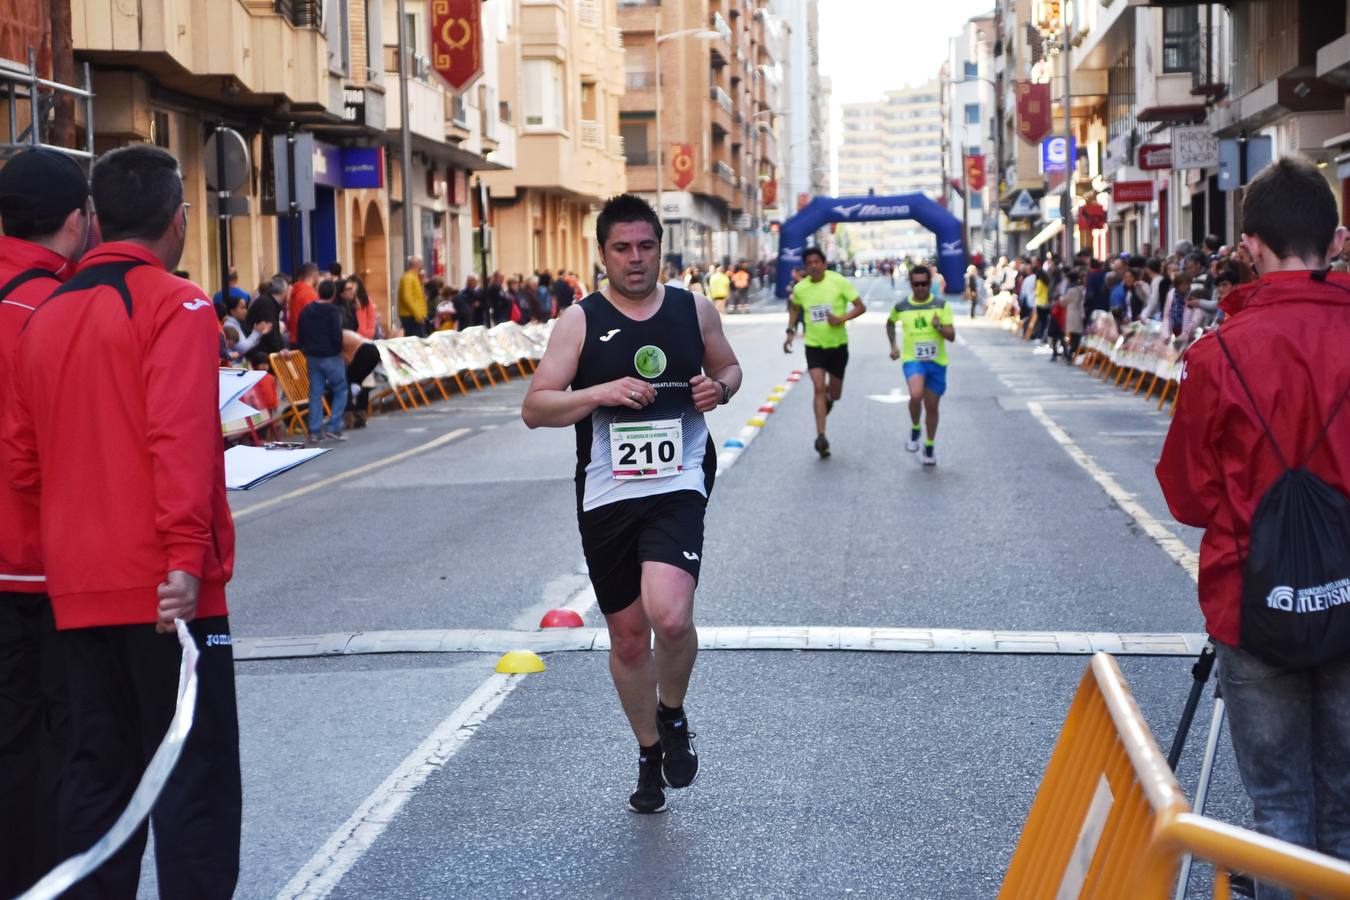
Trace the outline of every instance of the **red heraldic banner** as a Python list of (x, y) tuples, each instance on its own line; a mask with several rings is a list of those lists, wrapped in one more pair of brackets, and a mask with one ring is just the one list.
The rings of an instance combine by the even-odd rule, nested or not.
[(969, 188), (975, 191), (981, 191), (985, 186), (985, 162), (983, 154), (967, 154), (965, 159), (966, 173), (966, 182)]
[(683, 190), (695, 179), (695, 153), (693, 144), (681, 143), (672, 146), (671, 168), (674, 183), (678, 189)]
[(1018, 134), (1024, 140), (1033, 145), (1037, 145), (1050, 131), (1052, 123), (1052, 112), (1049, 84), (1035, 84), (1025, 81), (1018, 81), (1015, 89)]
[(433, 67), (455, 91), (462, 92), (481, 76), (483, 70), (482, 53), (481, 0), (431, 0), (431, 50)]

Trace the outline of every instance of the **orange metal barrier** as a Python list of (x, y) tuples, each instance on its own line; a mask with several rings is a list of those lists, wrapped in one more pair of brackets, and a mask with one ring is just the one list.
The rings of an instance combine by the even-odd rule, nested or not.
[(1008, 900), (1037, 900), (1041, 898), (1170, 898), (1181, 857), (1188, 853), (1215, 866), (1215, 897), (1227, 897), (1227, 872), (1236, 871), (1316, 897), (1350, 897), (1350, 864), (1296, 846), (1193, 814), (1140, 712), (1113, 657), (1098, 652), (1083, 676), (1008, 868), (999, 896)]

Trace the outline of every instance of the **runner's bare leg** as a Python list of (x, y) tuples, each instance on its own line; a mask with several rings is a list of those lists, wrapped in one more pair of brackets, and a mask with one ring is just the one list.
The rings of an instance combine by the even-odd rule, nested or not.
[(828, 390), (826, 384), (826, 370), (818, 368), (813, 368), (808, 370), (812, 381), (814, 392), (813, 404), (817, 433), (822, 434), (826, 433), (826, 399), (828, 395)]
[(925, 411), (925, 424), (928, 441), (934, 441), (939, 421), (939, 409), (940, 397), (928, 389), (923, 392), (923, 403)]
[(908, 404), (910, 415), (911, 426), (921, 421), (921, 412), (926, 394), (925, 379), (924, 375), (914, 375), (907, 379), (907, 385), (909, 393), (909, 400)]
[(660, 699), (668, 708), (677, 708), (683, 704), (697, 653), (697, 633), (693, 623), (693, 607), (696, 582), (692, 575), (682, 569), (666, 563), (647, 561), (642, 564), (642, 602), (655, 637), (655, 662), (658, 675)]
[(606, 616), (611, 645), (609, 656), (610, 671), (623, 708), (636, 738), (641, 746), (652, 746), (659, 741), (656, 719), (658, 672), (651, 648), (651, 629), (641, 598), (622, 610)]

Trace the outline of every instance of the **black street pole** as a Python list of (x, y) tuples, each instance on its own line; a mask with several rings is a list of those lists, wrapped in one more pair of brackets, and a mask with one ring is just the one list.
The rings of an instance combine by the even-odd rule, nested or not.
[(289, 123), (287, 135), (288, 198), (291, 275), (293, 279), (300, 267), (299, 255), (300, 251), (299, 241), (298, 214), (296, 156), (296, 133), (294, 123)]
[[(1239, 172), (1239, 185), (1240, 195), (1236, 194), (1235, 213), (1233, 217), (1235, 221), (1233, 235), (1241, 235), (1244, 225), (1242, 221), (1242, 208), (1245, 197), (1245, 188), (1248, 178), (1248, 161), (1247, 157), (1248, 137), (1246, 130), (1241, 130), (1236, 138), (1239, 156), (1238, 166)], [(1212, 222), (1206, 222), (1211, 228), (1212, 233)]]
[(231, 192), (225, 188), (226, 172), (226, 157), (224, 144), (226, 131), (223, 122), (217, 124), (215, 131), (216, 147), (217, 203), (221, 297), (228, 310), (230, 303), (229, 272), (229, 216), (226, 206)]
[(482, 296), (484, 304), (484, 320), (489, 328), (495, 326), (495, 311), (492, 306), (488, 289), (490, 284), (488, 265), (487, 230), (487, 205), (486, 188), (479, 177), (476, 186), (476, 197), (479, 214), (479, 237), (480, 263), (482, 275)]

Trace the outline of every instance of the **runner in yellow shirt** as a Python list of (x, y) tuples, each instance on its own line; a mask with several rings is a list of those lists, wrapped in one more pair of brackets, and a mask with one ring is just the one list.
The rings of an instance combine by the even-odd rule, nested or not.
[(730, 288), (731, 280), (722, 267), (714, 266), (708, 278), (708, 296), (720, 313), (725, 310)]
[(841, 400), (843, 379), (848, 360), (848, 334), (844, 323), (865, 313), (865, 307), (852, 283), (838, 272), (828, 270), (824, 253), (817, 246), (805, 249), (802, 260), (807, 276), (794, 285), (789, 308), (789, 319), (784, 351), (790, 353), (799, 316), (805, 318), (806, 363), (814, 388), (814, 411), (818, 435), (814, 447), (823, 459), (830, 456), (830, 445), (825, 433), (825, 421), (835, 402)]
[[(910, 395), (909, 405), (912, 427), (906, 449), (911, 452), (918, 452), (921, 429), (920, 415), (922, 411), (927, 432), (922, 459), (923, 465), (936, 465), (935, 444), (941, 396), (945, 393), (948, 358), (946, 343), (955, 340), (953, 311), (946, 301), (931, 295), (932, 273), (926, 265), (915, 265), (909, 272), (912, 295), (896, 303), (887, 321), (886, 330), (892, 360), (903, 359), (903, 368)], [(895, 327), (898, 322), (903, 330), (903, 351), (896, 343)]]

